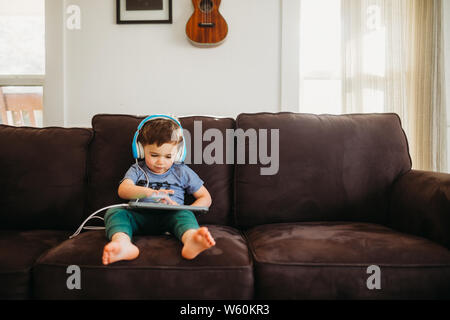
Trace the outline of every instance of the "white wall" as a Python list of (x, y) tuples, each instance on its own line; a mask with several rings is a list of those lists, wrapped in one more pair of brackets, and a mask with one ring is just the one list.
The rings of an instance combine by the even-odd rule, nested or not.
[(206, 49), (193, 47), (185, 36), (186, 23), (193, 11), (191, 0), (173, 0), (173, 24), (116, 25), (116, 0), (46, 0), (46, 14), (58, 12), (65, 18), (70, 17), (64, 10), (69, 5), (78, 5), (81, 10), (81, 30), (70, 30), (64, 27), (65, 20), (57, 17), (49, 18), (53, 23), (52, 37), (47, 39), (47, 51), (64, 52), (62, 62), (51, 55), (47, 59), (47, 65), (44, 125), (90, 126), (92, 116), (98, 113), (118, 113), (143, 115), (161, 112), (175, 114), (180, 116), (193, 114), (200, 115), (237, 116), (240, 112), (280, 111), (280, 47), (281, 37), (280, 0), (223, 0), (220, 9), (229, 26), (229, 32), (226, 41), (219, 47)]

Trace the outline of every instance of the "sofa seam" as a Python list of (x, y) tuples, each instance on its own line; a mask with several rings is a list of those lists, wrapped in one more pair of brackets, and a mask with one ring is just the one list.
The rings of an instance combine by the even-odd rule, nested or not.
[(412, 168), (412, 159), (410, 153), (409, 143), (408, 138), (403, 128), (402, 123), (400, 116), (396, 113), (389, 113), (395, 115), (398, 121), (399, 125), (404, 137), (404, 141), (406, 142), (407, 153), (409, 158), (410, 163), (409, 170), (408, 169), (405, 173), (410, 171)]
[(244, 112), (237, 115), (236, 120), (241, 116), (252, 116), (267, 115), (271, 116), (284, 115), (304, 115), (321, 116), (325, 116), (340, 117), (344, 116), (348, 117), (355, 116), (364, 116), (371, 115), (380, 116), (391, 115), (395, 115), (399, 117), (397, 113), (393, 112), (388, 112), (378, 113), (374, 112), (370, 113), (356, 113), (338, 114), (340, 115), (325, 113), (319, 114), (300, 112), (287, 111), (275, 112), (261, 111), (263, 112), (250, 113), (252, 112)]
[(400, 265), (389, 264), (372, 262), (364, 263), (323, 263), (325, 262), (319, 263), (289, 263), (279, 262), (257, 261), (255, 258), (256, 264), (262, 264), (274, 266), (289, 266), (312, 267), (352, 267), (356, 268), (359, 267), (363, 267), (367, 268), (367, 266), (374, 265), (385, 268), (385, 267), (390, 268), (450, 268), (450, 264), (434, 264), (426, 265), (422, 264)]
[[(114, 271), (115, 270), (154, 270), (177, 271), (183, 270), (192, 271), (215, 271), (219, 270), (226, 271), (241, 270), (252, 269), (252, 265), (245, 266), (227, 267), (218, 267), (204, 266), (192, 268), (193, 267), (168, 267), (158, 266), (160, 267), (152, 266), (148, 267), (128, 266), (109, 267), (103, 266), (76, 265), (81, 268), (88, 269), (96, 270), (97, 269), (110, 270)], [(61, 267), (65, 268), (70, 264), (56, 263), (39, 263), (32, 268), (35, 269), (43, 266), (48, 267), (59, 268)]]
[(244, 232), (245, 236), (248, 241), (247, 240), (248, 245), (247, 246), (250, 253), (251, 253), (252, 259), (255, 263), (254, 262), (255, 269), (258, 262), (256, 253), (253, 246), (252, 242), (249, 239), (247, 235), (247, 232)]
[(26, 274), (30, 272), (32, 268), (31, 266), (30, 268), (14, 270), (9, 271), (7, 270), (0, 270), (0, 275), (4, 275), (17, 274)]
[(83, 131), (89, 132), (92, 131), (92, 128), (84, 127), (72, 127), (52, 126), (40, 127), (22, 126), (18, 127), (5, 124), (0, 124), (0, 126), (2, 126), (17, 129), (30, 129), (38, 131), (38, 130), (55, 129), (60, 129), (66, 131), (78, 130)]
[[(91, 125), (93, 129), (94, 125), (94, 121), (96, 121), (98, 117), (126, 117), (128, 118), (142, 121), (140, 118), (145, 119), (146, 115), (136, 115), (126, 114), (106, 113), (101, 113), (93, 116), (91, 120)], [(189, 115), (183, 116), (185, 115), (181, 116), (177, 116), (177, 118), (181, 119), (186, 118), (198, 118), (213, 119), (217, 118), (223, 120), (232, 120), (234, 123), (235, 119), (233, 117), (229, 117), (225, 116), (225, 117), (217, 115), (218, 116), (209, 115), (211, 116), (203, 116)]]
[(406, 150), (408, 155), (409, 161), (409, 169), (403, 172), (400, 171), (387, 189), (388, 205), (388, 211), (386, 217), (386, 226), (391, 226), (392, 216), (392, 206), (394, 201), (392, 196), (395, 189), (397, 183), (400, 179), (413, 170), (412, 167), (412, 159), (410, 153), (409, 142), (406, 134), (402, 126), (402, 122), (400, 116), (396, 113), (392, 113), (396, 118), (400, 127), (400, 129), (402, 132), (404, 140), (406, 144)]
[(254, 270), (255, 262), (254, 257), (250, 249), (250, 245), (251, 245), (249, 240), (247, 236), (244, 232), (240, 230), (241, 235), (242, 237), (245, 241), (247, 249), (247, 253), (249, 258), (250, 265)]

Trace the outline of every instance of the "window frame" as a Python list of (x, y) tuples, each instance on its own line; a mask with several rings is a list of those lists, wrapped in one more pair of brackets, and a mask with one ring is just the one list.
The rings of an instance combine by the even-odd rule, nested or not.
[(2, 87), (13, 86), (44, 86), (45, 78), (45, 73), (43, 76), (42, 74), (38, 75), (13, 75), (4, 74), (0, 75), (0, 86)]

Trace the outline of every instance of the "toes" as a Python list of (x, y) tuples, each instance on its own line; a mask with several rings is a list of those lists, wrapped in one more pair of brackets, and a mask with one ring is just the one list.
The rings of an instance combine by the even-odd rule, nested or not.
[[(199, 235), (204, 239), (200, 239), (204, 241), (205, 241), (208, 246), (212, 246), (215, 245), (215, 242), (212, 236), (207, 227), (202, 227), (198, 229), (198, 231), (197, 235)], [(196, 239), (200, 240), (199, 238)]]
[(214, 245), (215, 243), (215, 242), (211, 234), (209, 233), (211, 232), (207, 232), (206, 237), (207, 242), (211, 245)]
[(206, 237), (208, 233), (209, 233), (207, 228), (206, 227), (202, 227), (198, 229), (198, 234), (204, 237)]
[(119, 252), (120, 250), (119, 246), (116, 245), (116, 243), (112, 243), (107, 246), (108, 253), (113, 254), (115, 254)]
[(111, 248), (111, 244), (107, 244), (104, 248), (104, 251), (105, 255), (110, 255), (108, 254), (112, 251)]
[(209, 235), (206, 240), (207, 240), (207, 241), (209, 245), (213, 245), (214, 244), (214, 240), (212, 239), (211, 235)]
[(201, 242), (205, 239), (203, 235), (199, 233), (195, 234), (194, 234), (192, 238), (192, 240), (193, 238), (195, 242)]
[(110, 264), (113, 256), (119, 251), (119, 249), (116, 245), (115, 243), (108, 243), (104, 248), (104, 250), (102, 260), (103, 264), (106, 265)]
[(108, 264), (109, 258), (109, 254), (106, 252), (104, 252), (102, 259), (103, 264), (106, 265)]

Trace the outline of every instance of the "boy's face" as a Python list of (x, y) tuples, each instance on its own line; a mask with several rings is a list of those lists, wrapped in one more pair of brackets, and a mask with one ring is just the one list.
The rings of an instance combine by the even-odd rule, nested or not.
[(169, 143), (166, 143), (158, 147), (156, 144), (146, 145), (144, 147), (145, 160), (146, 164), (151, 171), (155, 173), (160, 174), (167, 172), (173, 164), (175, 156), (177, 152), (177, 145)]

